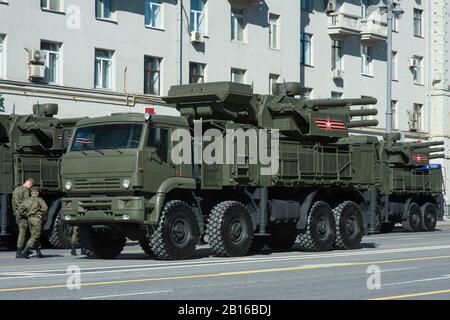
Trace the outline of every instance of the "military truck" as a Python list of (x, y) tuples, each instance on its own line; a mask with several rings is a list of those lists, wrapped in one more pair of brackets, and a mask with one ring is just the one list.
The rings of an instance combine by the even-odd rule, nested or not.
[[(62, 183), (68, 195), (62, 201), (61, 213), (66, 223), (80, 225), (80, 241), (88, 257), (113, 258), (121, 253), (127, 238), (138, 241), (145, 252), (163, 260), (189, 259), (200, 239), (209, 243), (213, 255), (234, 257), (256, 252), (266, 245), (275, 250), (287, 250), (297, 239), (303, 250), (318, 251), (355, 248), (359, 246), (364, 233), (392, 220), (396, 215), (388, 214), (397, 204), (409, 213), (417, 189), (403, 191), (391, 184), (391, 172), (397, 170), (395, 163), (386, 163), (389, 154), (385, 144), (370, 136), (349, 137), (348, 128), (378, 125), (376, 120), (358, 120), (358, 117), (378, 114), (376, 109), (352, 110), (353, 105), (374, 105), (377, 99), (302, 100), (297, 98), (301, 85), (294, 83), (275, 85), (273, 95), (254, 94), (251, 86), (227, 82), (173, 86), (164, 101), (175, 106), (181, 113), (180, 117), (154, 116), (129, 113), (82, 120), (77, 124), (69, 150), (63, 157), (61, 169)], [(436, 208), (433, 191), (437, 190), (433, 180), (421, 190), (420, 204), (431, 203)], [(423, 177), (430, 176), (432, 171), (399, 167), (399, 172)], [(230, 155), (223, 164), (204, 157), (207, 153), (213, 158), (223, 154)], [(257, 149), (267, 151), (273, 161), (269, 166), (261, 154), (255, 155)], [(235, 132), (248, 133), (247, 137), (235, 143)], [(211, 145), (222, 138), (229, 143)], [(180, 145), (186, 146), (180, 153)], [(395, 190), (395, 196), (387, 196)]]
[(67, 147), (73, 127), (79, 119), (58, 119), (54, 117), (58, 111), (58, 106), (54, 104), (38, 104), (33, 106), (33, 115), (0, 115), (0, 163), (2, 164), (0, 190), (0, 210), (1, 214), (0, 223), (0, 239), (4, 245), (15, 247), (17, 227), (11, 206), (12, 193), (15, 187), (22, 184), (28, 178), (33, 178), (35, 182), (42, 190), (42, 194), (50, 209), (49, 214), (43, 226), (44, 234), (53, 246), (60, 248), (69, 246), (71, 227), (59, 219), (58, 215), (63, 192), (60, 186), (59, 174), (61, 157)]

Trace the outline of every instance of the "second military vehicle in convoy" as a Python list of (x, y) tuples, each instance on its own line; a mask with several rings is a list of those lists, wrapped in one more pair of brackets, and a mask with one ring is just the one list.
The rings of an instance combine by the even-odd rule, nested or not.
[[(62, 201), (62, 217), (67, 223), (79, 225), (81, 245), (89, 257), (113, 258), (120, 254), (127, 239), (139, 241), (144, 251), (161, 259), (186, 259), (191, 257), (200, 239), (209, 243), (212, 253), (217, 256), (243, 256), (266, 245), (275, 250), (289, 249), (297, 239), (303, 249), (313, 251), (358, 248), (365, 232), (374, 231), (391, 223), (403, 222), (407, 229), (431, 229), (441, 210), (439, 199), (442, 192), (441, 169), (428, 166), (429, 154), (434, 152), (427, 143), (413, 146), (396, 141), (396, 136), (384, 142), (370, 136), (349, 136), (348, 128), (378, 125), (376, 120), (358, 120), (357, 116), (376, 115), (377, 109), (353, 110), (352, 105), (374, 105), (377, 99), (305, 100), (294, 98), (299, 92), (299, 84), (289, 83), (274, 86), (274, 95), (256, 95), (250, 86), (234, 83), (214, 83), (173, 86), (164, 101), (177, 107), (182, 116), (176, 117), (127, 113), (83, 120), (77, 124), (71, 144), (62, 162), (62, 184), (68, 195)], [(211, 161), (223, 158), (227, 161)]]

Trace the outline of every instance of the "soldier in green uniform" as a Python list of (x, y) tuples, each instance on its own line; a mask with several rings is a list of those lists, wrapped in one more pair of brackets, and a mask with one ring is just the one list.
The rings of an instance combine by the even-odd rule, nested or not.
[(78, 243), (78, 226), (74, 225), (72, 228), (71, 245), (72, 246), (71, 251), (71, 255), (73, 256), (77, 256), (76, 247)]
[(28, 229), (28, 220), (26, 217), (22, 217), (18, 214), (18, 210), (20, 206), (25, 200), (29, 198), (30, 194), (30, 190), (34, 184), (34, 180), (30, 178), (25, 181), (25, 183), (21, 186), (17, 187), (13, 192), (12, 199), (12, 205), (13, 211), (19, 231), (17, 243), (17, 249), (16, 258), (20, 258), (20, 254), (25, 244), (26, 236)]
[(39, 190), (36, 186), (31, 189), (31, 197), (24, 201), (19, 208), (19, 216), (27, 216), (30, 230), (31, 236), (27, 243), (25, 249), (21, 253), (21, 257), (28, 258), (30, 254), (30, 249), (35, 248), (36, 249), (38, 258), (42, 258), (42, 252), (41, 254), (39, 239), (41, 235), (42, 223), (44, 219), (48, 212), (48, 207), (43, 199), (39, 195)]

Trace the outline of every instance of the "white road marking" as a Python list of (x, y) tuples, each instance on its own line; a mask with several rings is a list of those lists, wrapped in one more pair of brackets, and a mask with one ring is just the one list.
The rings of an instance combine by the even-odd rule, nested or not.
[(412, 267), (408, 268), (403, 268), (393, 269), (381, 270), (381, 273), (394, 272), (403, 271), (416, 270), (421, 268), (418, 267)]
[(381, 286), (390, 286), (407, 284), (416, 283), (426, 282), (444, 280), (448, 280), (450, 279), (450, 275), (444, 275), (440, 277), (431, 278), (419, 279), (407, 281), (397, 282), (384, 284)]
[(172, 290), (161, 290), (159, 291), (139, 292), (122, 294), (108, 295), (100, 296), (86, 297), (80, 298), (83, 300), (106, 299), (109, 298), (120, 297), (133, 296), (142, 295), (146, 295), (162, 293), (169, 293), (174, 291)]
[[(374, 250), (350, 252), (346, 252), (330, 254), (323, 253), (314, 255), (290, 256), (263, 258), (242, 258), (227, 260), (218, 259), (213, 261), (172, 263), (154, 264), (119, 266), (96, 267), (90, 268), (82, 268), (81, 272), (83, 276), (97, 274), (133, 272), (156, 270), (176, 269), (187, 268), (211, 266), (234, 265), (243, 264), (277, 262), (303, 260), (311, 259), (360, 256), (391, 253), (420, 252), (444, 249), (450, 249), (450, 245), (444, 245), (440, 246), (422, 247), (381, 250)], [(54, 277), (67, 277), (66, 269), (56, 269), (54, 270), (46, 270), (26, 271), (35, 273), (35, 275), (5, 278), (0, 280), (39, 278)], [(48, 274), (52, 272), (60, 272), (57, 274)]]

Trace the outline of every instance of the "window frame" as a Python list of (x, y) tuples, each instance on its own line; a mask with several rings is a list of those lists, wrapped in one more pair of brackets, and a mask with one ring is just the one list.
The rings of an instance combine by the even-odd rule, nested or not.
[(7, 47), (7, 35), (5, 34), (0, 34), (0, 79), (5, 79), (6, 77), (6, 65)]
[[(313, 56), (312, 52), (313, 48), (313, 44), (312, 38), (313, 40), (313, 34), (302, 32), (300, 42), (301, 42), (300, 51), (300, 61), (301, 65), (308, 66), (313, 66)], [(308, 51), (306, 51), (305, 48), (305, 44), (309, 44)], [(304, 53), (308, 52), (308, 56)], [(308, 64), (306, 58), (306, 57), (308, 57)]]
[[(247, 71), (246, 69), (236, 68), (232, 67), (234, 68), (231, 68), (231, 82), (239, 83), (244, 84), (246, 84), (247, 80), (246, 82)], [(234, 81), (235, 79), (235, 75), (239, 73), (240, 72), (242, 76), (242, 82), (238, 82)], [(236, 71), (238, 72), (235, 72)]]
[(392, 81), (399, 81), (398, 66), (398, 51), (392, 51), (392, 59), (391, 63), (392, 73)]
[[(418, 67), (415, 67), (413, 70), (413, 81), (415, 85), (424, 85), (424, 81), (423, 62), (424, 57), (414, 55), (414, 59), (418, 60)], [(419, 74), (419, 78), (418, 76)]]
[[(365, 76), (369, 76), (372, 77), (374, 76), (373, 59), (373, 50), (374, 50), (372, 46), (365, 45), (361, 45), (361, 74)], [(367, 57), (371, 60), (367, 62)], [(366, 65), (368, 69), (367, 71), (366, 69)]]
[[(96, 4), (95, 11), (96, 19), (101, 20), (111, 21), (115, 21), (114, 13), (113, 8), (113, 0), (96, 0)], [(108, 1), (109, 5), (109, 17), (105, 17), (104, 14), (105, 10), (105, 6), (104, 1)], [(101, 16), (99, 13), (99, 7), (98, 9), (99, 4), (101, 8), (100, 7)]]
[[(340, 40), (332, 40), (332, 51), (331, 60), (332, 58), (331, 64), (332, 70), (338, 70), (342, 71), (344, 70), (343, 65), (343, 56), (344, 58), (343, 49), (343, 44), (344, 42)], [(335, 58), (339, 57), (338, 58), (338, 59)]]
[[(46, 56), (45, 63), (45, 73), (44, 82), (48, 84), (62, 84), (61, 77), (61, 66), (62, 54), (61, 50), (62, 48), (62, 44), (58, 42), (43, 40), (41, 40), (40, 49), (43, 53), (44, 51)], [(50, 74), (52, 74), (50, 67), (50, 55), (54, 55), (56, 59), (55, 70), (54, 74), (56, 79), (50, 79)], [(44, 44), (51, 45), (49, 46), (55, 45), (57, 49), (43, 49)]]
[[(413, 103), (413, 108), (412, 113), (413, 111), (413, 118), (415, 114), (417, 114), (419, 115), (417, 123), (416, 131), (419, 132), (423, 132), (423, 107), (424, 105), (420, 103)], [(419, 111), (416, 110), (418, 109)]]
[[(94, 84), (94, 88), (96, 89), (109, 90), (113, 90), (114, 85), (113, 84), (114, 77), (113, 76), (114, 69), (113, 66), (114, 56), (115, 52), (112, 50), (96, 48), (95, 51), (95, 67)], [(106, 74), (104, 75), (105, 70), (104, 65), (105, 62), (109, 62), (109, 87), (104, 85), (104, 78), (106, 78)], [(101, 52), (106, 52), (111, 54), (111, 57), (101, 57), (97, 54)], [(97, 72), (97, 63), (100, 62), (100, 73)], [(99, 80), (101, 80), (99, 86), (98, 84)]]
[(270, 73), (269, 76), (269, 95), (273, 94), (272, 93), (272, 88), (274, 83), (280, 83), (278, 82), (280, 78), (280, 74)]
[[(206, 67), (207, 65), (203, 63), (194, 62), (190, 62), (189, 65), (189, 84), (205, 83), (206, 81)], [(196, 71), (201, 70), (201, 72), (197, 74), (198, 73), (193, 73), (191, 72), (195, 69)], [(195, 81), (193, 80), (196, 79), (198, 80), (201, 79), (201, 82)]]
[[(164, 3), (160, 0), (145, 0), (144, 3), (145, 6), (144, 11), (144, 21), (145, 27), (153, 29), (162, 30), (164, 30)], [(152, 15), (150, 13), (158, 7), (159, 7), (159, 26), (155, 25), (151, 25), (150, 23)]]
[[(162, 81), (161, 77), (162, 73), (162, 66), (163, 58), (155, 56), (145, 55), (144, 58), (144, 94), (156, 96), (160, 96), (162, 91)], [(157, 75), (157, 90), (153, 90), (155, 89), (154, 76)], [(151, 68), (154, 65), (152, 59), (157, 62), (157, 68), (155, 69)], [(148, 69), (147, 66), (151, 66)]]
[[(281, 48), (281, 34), (280, 30), (281, 28), (280, 17), (282, 16), (273, 13), (269, 13), (269, 48), (275, 50), (280, 50)], [(275, 42), (274, 39), (274, 34), (275, 36)], [(274, 28), (275, 26), (275, 30), (274, 32)], [(275, 21), (275, 23), (272, 22)]]
[(55, 0), (53, 1), (57, 1), (58, 5), (58, 8), (56, 9), (51, 8), (52, 0), (40, 0), (41, 10), (52, 12), (60, 13), (64, 13), (63, 0)]
[[(413, 34), (416, 38), (417, 37), (423, 38), (423, 10), (416, 8), (414, 8), (413, 11)], [(419, 19), (416, 18), (416, 13), (419, 13)], [(416, 33), (417, 29), (416, 30), (417, 26), (419, 29), (419, 34)]]
[[(190, 1), (191, 9), (190, 7), (189, 25), (189, 29), (191, 33), (194, 32), (198, 32), (204, 35), (208, 34), (207, 33), (207, 0), (192, 0)], [(193, 1), (198, 1), (203, 2), (203, 6), (202, 11), (197, 10), (192, 8)], [(199, 25), (199, 20), (201, 21)]]
[[(235, 6), (231, 6), (231, 27), (230, 25), (231, 33), (231, 41), (239, 43), (246, 43), (246, 25), (245, 14), (245, 10), (246, 9)], [(238, 34), (239, 19), (242, 19), (242, 40), (239, 40), (237, 36)], [(235, 10), (239, 10), (243, 12), (241, 13), (236, 14)]]

